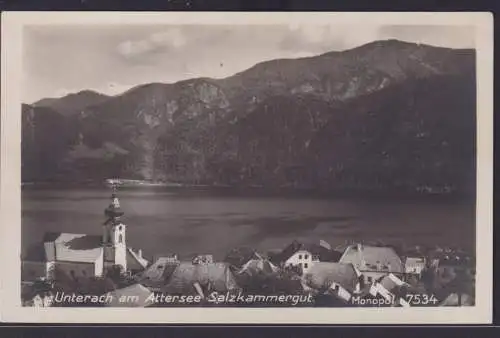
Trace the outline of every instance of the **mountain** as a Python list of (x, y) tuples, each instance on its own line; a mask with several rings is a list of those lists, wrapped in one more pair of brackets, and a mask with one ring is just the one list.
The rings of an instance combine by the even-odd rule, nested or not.
[(109, 96), (89, 90), (84, 90), (77, 93), (73, 93), (65, 96), (61, 98), (45, 98), (38, 101), (32, 104), (32, 106), (37, 108), (40, 107), (50, 108), (64, 115), (69, 115), (77, 113), (86, 108), (91, 106), (98, 105), (104, 102), (110, 98)]
[[(332, 52), (308, 58), (267, 61), (225, 79), (196, 78), (171, 84), (155, 83), (138, 86), (120, 95), (106, 98), (82, 92), (54, 101), (49, 100), (50, 109), (39, 105), (23, 108), (23, 179), (38, 180), (45, 179), (62, 180), (104, 179), (113, 176), (142, 179), (165, 180), (193, 184), (220, 184), (277, 187), (289, 186), (327, 189), (419, 189), (423, 187), (470, 190), (474, 183), (475, 147), (475, 51), (441, 48), (392, 40), (375, 42), (342, 52)], [(52, 162), (43, 163), (41, 149), (52, 146), (54, 130), (59, 130), (62, 142), (50, 156)], [(33, 143), (33, 132), (40, 140)]]
[(60, 175), (60, 168), (62, 160), (65, 158), (73, 143), (74, 135), (77, 131), (68, 119), (59, 113), (50, 108), (44, 107), (35, 107), (23, 104), (22, 107), (22, 181), (48, 180), (57, 179)]

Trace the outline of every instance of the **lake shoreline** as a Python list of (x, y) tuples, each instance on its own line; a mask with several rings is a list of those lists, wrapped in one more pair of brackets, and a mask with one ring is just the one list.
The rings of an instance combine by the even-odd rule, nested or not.
[[(220, 194), (224, 195), (266, 197), (299, 197), (322, 198), (377, 198), (388, 199), (401, 198), (411, 200), (445, 200), (454, 201), (475, 202), (476, 198), (475, 193), (467, 192), (452, 192), (410, 191), (406, 189), (355, 189), (351, 188), (323, 189), (292, 187), (276, 187), (248, 186), (210, 185), (170, 183), (142, 181), (138, 180), (131, 183), (120, 184), (116, 186), (121, 190), (155, 189), (180, 193)], [(49, 189), (60, 190), (73, 189), (77, 188), (82, 189), (91, 189), (106, 188), (110, 186), (104, 182), (88, 181), (90, 182), (22, 182), (22, 190), (44, 190)]]

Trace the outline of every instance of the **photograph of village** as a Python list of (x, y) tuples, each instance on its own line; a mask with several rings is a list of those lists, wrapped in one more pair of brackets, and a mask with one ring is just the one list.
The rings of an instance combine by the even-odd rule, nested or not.
[(475, 241), (476, 161), (476, 61), (473, 28), (465, 26), (330, 25), (100, 25), (27, 25), (23, 32), (22, 209), (21, 301), (28, 307), (424, 307), (475, 305), (476, 246)]

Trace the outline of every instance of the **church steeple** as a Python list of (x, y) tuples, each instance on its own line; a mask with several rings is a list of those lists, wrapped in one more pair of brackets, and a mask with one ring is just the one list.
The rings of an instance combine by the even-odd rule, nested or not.
[(121, 223), (121, 216), (125, 215), (121, 209), (119, 200), (116, 193), (117, 188), (114, 183), (111, 188), (112, 188), (111, 202), (109, 206), (105, 209), (104, 213), (106, 217), (106, 220), (103, 225), (104, 225), (103, 244), (112, 244), (111, 239), (111, 228)]
[(111, 204), (104, 211), (106, 218), (103, 229), (103, 236), (104, 258), (106, 262), (111, 262), (115, 265), (120, 265), (126, 272), (127, 268), (127, 256), (126, 233), (126, 226), (122, 223), (121, 218), (125, 213), (121, 210), (120, 202), (117, 196), (116, 190), (117, 188), (116, 184), (112, 184)]

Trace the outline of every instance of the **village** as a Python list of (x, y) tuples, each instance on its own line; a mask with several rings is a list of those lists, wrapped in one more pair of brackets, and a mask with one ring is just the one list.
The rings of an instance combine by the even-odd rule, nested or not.
[(175, 253), (147, 258), (141, 252), (126, 245), (126, 226), (120, 219), (124, 215), (114, 188), (111, 203), (106, 209), (102, 235), (59, 233), (46, 233), (39, 245), (33, 247), (22, 259), (21, 280), (22, 306), (49, 307), (67, 306), (116, 307), (227, 306), (232, 307), (388, 307), (443, 306), (475, 306), (475, 256), (459, 249), (414, 247), (399, 248), (381, 243), (348, 243), (343, 247), (332, 248), (325, 240), (308, 243), (294, 241), (284, 248), (263, 253), (248, 247), (234, 248), (219, 262), (211, 254), (197, 255), (188, 260), (179, 258)]

